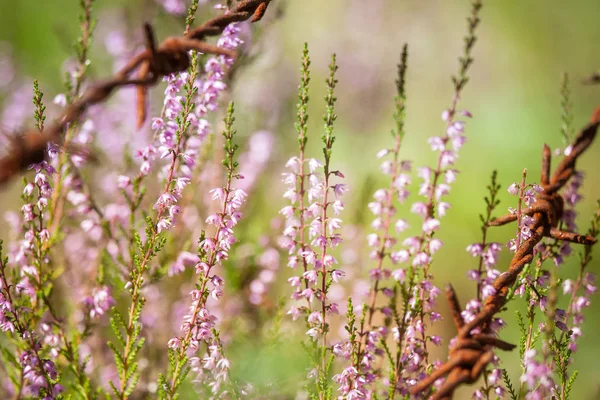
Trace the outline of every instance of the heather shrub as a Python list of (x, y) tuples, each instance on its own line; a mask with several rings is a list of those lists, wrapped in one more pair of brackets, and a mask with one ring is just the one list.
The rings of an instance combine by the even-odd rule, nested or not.
[[(375, 64), (376, 52), (348, 66), (344, 45), (326, 60), (307, 43), (296, 57), (299, 68), (292, 85), (276, 73), (287, 66), (273, 63), (270, 74), (255, 71), (273, 60), (277, 28), (297, 6), (274, 0), (152, 2), (164, 24), (146, 22), (129, 30), (127, 20), (99, 12), (96, 0), (81, 0), (78, 38), (66, 63), (62, 90), (56, 94), (34, 79), (30, 88), (7, 51), (2, 58), (5, 127), (0, 163), (5, 233), (0, 244), (0, 392), (4, 398), (315, 399), (568, 399), (592, 389), (577, 391), (580, 354), (596, 352), (593, 344), (582, 345), (582, 336), (594, 334), (586, 319), (596, 290), (593, 253), (599, 231), (600, 203), (583, 197), (584, 185), (594, 187), (594, 170), (580, 166), (593, 145), (600, 120), (598, 107), (586, 121), (574, 113), (574, 81), (566, 71), (556, 82), (554, 132), (532, 150), (525, 141), (511, 145), (510, 152), (519, 153), (518, 176), (502, 176), (502, 145), (486, 147), (490, 163), (465, 152), (474, 134), (485, 138), (486, 126), (476, 125), (478, 102), (492, 101), (480, 90), (469, 96), (485, 37), (486, 9), (480, 0), (470, 3), (463, 34), (453, 35), (459, 55), (455, 71), (444, 84), (450, 94), (443, 109), (416, 110), (412, 102), (420, 91), (410, 80), (420, 73), (412, 58), (421, 46), (389, 40), (400, 61), (387, 87), (393, 87), (392, 114), (380, 117), (390, 134), (369, 132), (369, 146), (348, 136), (354, 122), (369, 119), (383, 100), (363, 95), (377, 79), (361, 75), (360, 65)], [(375, 4), (348, 4), (348, 20), (374, 17)], [(412, 112), (436, 128), (425, 135), (411, 127)], [(475, 169), (490, 177), (459, 183)], [(467, 208), (469, 217), (451, 219), (456, 209)], [(288, 87), (298, 88), (293, 100), (282, 100)], [(585, 83), (600, 82), (595, 73)]]

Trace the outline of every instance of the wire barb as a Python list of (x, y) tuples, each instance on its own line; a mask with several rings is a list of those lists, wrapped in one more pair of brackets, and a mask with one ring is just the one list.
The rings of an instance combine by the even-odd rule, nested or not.
[[(585, 127), (572, 143), (570, 153), (564, 157), (550, 178), (551, 156), (549, 147), (544, 145), (542, 159), (541, 183), (543, 190), (538, 196), (535, 205), (523, 211), (523, 214), (532, 216), (533, 220), (530, 226), (533, 235), (520, 245), (510, 263), (508, 270), (498, 276), (493, 284), (496, 293), (488, 297), (481, 311), (469, 322), (465, 323), (461, 316), (461, 307), (455, 292), (451, 285), (447, 285), (446, 294), (458, 335), (450, 351), (448, 361), (410, 389), (413, 395), (429, 390), (435, 381), (446, 376), (445, 380), (439, 389), (432, 395), (431, 399), (438, 400), (451, 398), (456, 388), (462, 384), (474, 383), (492, 360), (494, 348), (509, 351), (517, 347), (512, 344), (505, 342), (490, 334), (489, 325), (493, 318), (505, 305), (510, 291), (524, 267), (533, 261), (535, 246), (545, 237), (582, 244), (589, 245), (596, 243), (595, 237), (559, 230), (558, 225), (564, 210), (564, 201), (559, 192), (575, 173), (575, 165), (580, 155), (589, 148), (595, 138), (600, 121), (599, 112), (595, 111), (592, 117), (592, 122)], [(513, 213), (492, 220), (488, 226), (499, 226), (518, 220)]]

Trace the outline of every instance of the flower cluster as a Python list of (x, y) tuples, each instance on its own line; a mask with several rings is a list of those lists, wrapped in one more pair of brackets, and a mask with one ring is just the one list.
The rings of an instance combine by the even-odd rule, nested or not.
[(212, 198), (219, 202), (220, 210), (207, 218), (206, 223), (215, 227), (215, 233), (209, 237), (203, 236), (199, 243), (199, 261), (195, 266), (199, 279), (196, 289), (191, 292), (191, 303), (181, 325), (182, 336), (169, 339), (168, 347), (177, 353), (177, 361), (174, 371), (170, 390), (175, 391), (179, 383), (179, 378), (189, 353), (193, 354), (199, 351), (203, 343), (207, 344), (210, 353), (204, 358), (190, 357), (191, 368), (197, 375), (196, 381), (210, 385), (213, 395), (218, 395), (222, 389), (222, 385), (228, 381), (229, 361), (224, 357), (216, 328), (217, 318), (205, 307), (208, 297), (218, 300), (223, 294), (224, 278), (214, 273), (214, 269), (228, 259), (231, 247), (236, 241), (233, 230), (242, 217), (240, 210), (246, 199), (246, 191), (232, 187), (233, 180), (244, 178), (235, 172), (238, 166), (234, 158), (237, 147), (232, 142), (235, 131), (232, 127), (234, 119), (233, 114), (234, 109), (232, 102), (228, 110), (223, 135), (225, 139), (225, 158), (223, 162), (227, 171), (226, 186), (211, 190)]
[(526, 184), (526, 169), (523, 173), (523, 179), (521, 183), (512, 183), (507, 190), (512, 195), (518, 196), (518, 204), (517, 208), (509, 208), (509, 212), (517, 216), (518, 225), (516, 238), (510, 240), (507, 245), (510, 251), (516, 252), (522, 242), (532, 237), (531, 226), (533, 222), (533, 219), (530, 215), (522, 214), (522, 204), (524, 203), (528, 208), (535, 204), (537, 195), (543, 191), (543, 189), (540, 185), (534, 184)]
[[(467, 246), (466, 251), (473, 257), (478, 258), (478, 268), (469, 270), (467, 274), (468, 278), (477, 282), (477, 294), (475, 298), (468, 301), (461, 313), (461, 317), (465, 323), (471, 322), (480, 311), (487, 298), (496, 294), (493, 283), (501, 272), (496, 268), (500, 253), (504, 247), (500, 242), (487, 242), (489, 223), (492, 218), (492, 214), (499, 203), (497, 196), (501, 186), (496, 182), (497, 175), (495, 171), (492, 175), (491, 183), (488, 187), (489, 195), (485, 197), (486, 213), (480, 216), (482, 223), (482, 241)], [(484, 370), (485, 375), (484, 384), (481, 388), (474, 391), (473, 398), (478, 399), (488, 398), (491, 392), (500, 397), (504, 395), (505, 389), (502, 383), (502, 374), (499, 368)], [(505, 326), (504, 320), (498, 317), (494, 317), (488, 326), (488, 331), (493, 334), (498, 334), (500, 329)], [(495, 354), (491, 362), (495, 366), (499, 365), (499, 359)], [(480, 328), (475, 328), (472, 333), (480, 333)]]
[(425, 198), (426, 202), (414, 202), (410, 210), (422, 218), (420, 234), (406, 239), (403, 243), (408, 253), (406, 262), (410, 262), (409, 273), (411, 277), (406, 289), (405, 310), (401, 320), (405, 322), (393, 332), (400, 343), (401, 349), (400, 365), (395, 367), (403, 375), (395, 376), (399, 393), (406, 393), (407, 389), (426, 376), (427, 370), (431, 365), (429, 358), (428, 344), (441, 345), (441, 337), (427, 334), (427, 321), (433, 323), (442, 317), (435, 309), (436, 299), (440, 291), (433, 283), (433, 275), (430, 268), (434, 254), (443, 246), (443, 242), (435, 236), (441, 225), (440, 220), (451, 206), (445, 199), (450, 191), (451, 185), (456, 179), (459, 171), (454, 168), (460, 150), (466, 142), (465, 131), (467, 120), (473, 117), (470, 112), (458, 108), (462, 91), (468, 81), (467, 73), (473, 60), (471, 56), (476, 39), (475, 31), (479, 23), (480, 2), (475, 1), (472, 5), (471, 15), (468, 19), (468, 34), (465, 38), (464, 54), (460, 59), (459, 75), (453, 77), (454, 93), (451, 106), (442, 112), (441, 118), (445, 125), (445, 135), (431, 137), (428, 141), (432, 151), (437, 152), (437, 161), (435, 168), (423, 167), (417, 169), (417, 174), (422, 180), (419, 186), (419, 194)]
[[(502, 244), (495, 242), (489, 243), (478, 243), (467, 246), (467, 251), (474, 257), (478, 257), (484, 268), (479, 270), (468, 270), (468, 278), (476, 282), (480, 291), (477, 298), (468, 302), (465, 309), (461, 314), (465, 322), (470, 322), (481, 309), (482, 304), (489, 296), (493, 296), (496, 292), (492, 284), (500, 274), (499, 270), (495, 268), (499, 258), (499, 254), (503, 248)], [(496, 318), (490, 326), (491, 332), (495, 332), (504, 325), (502, 319)]]
[[(324, 210), (323, 203), (326, 194), (331, 189), (343, 190), (344, 185), (337, 185), (330, 187), (318, 177), (316, 169), (323, 166), (317, 159), (306, 159), (303, 163), (308, 165), (308, 172), (304, 174), (300, 159), (295, 156), (288, 161), (286, 165), (292, 172), (284, 174), (284, 182), (293, 186), (286, 191), (283, 197), (291, 201), (291, 205), (285, 207), (279, 212), (286, 217), (286, 225), (280, 245), (291, 254), (288, 259), (288, 267), (293, 268), (304, 265), (306, 270), (299, 276), (294, 276), (288, 279), (289, 284), (295, 290), (291, 298), (297, 301), (304, 300), (310, 305), (315, 298), (323, 300), (323, 294), (320, 288), (320, 271), (324, 268), (329, 269), (337, 262), (333, 256), (319, 251), (328, 247), (335, 248), (341, 241), (340, 234), (335, 232), (341, 227), (341, 219), (334, 217), (323, 217)], [(311, 204), (302, 211), (306, 226), (295, 217), (296, 211), (301, 212), (297, 206), (299, 202), (298, 193), (295, 186), (296, 181), (302, 176), (309, 181), (308, 194), (308, 200)], [(307, 333), (314, 338), (318, 337), (323, 327), (317, 328), (323, 322), (319, 313), (315, 312), (308, 318), (315, 326)], [(308, 312), (309, 308), (302, 306), (300, 308), (292, 307), (289, 313), (295, 319), (300, 315)], [(336, 199), (331, 206), (336, 216), (343, 208), (343, 204), (340, 199)], [(343, 276), (343, 272), (332, 268), (331, 276), (336, 282)], [(302, 243), (301, 235), (307, 230), (309, 243)]]
[[(446, 124), (446, 134), (442, 137), (434, 137), (429, 140), (432, 150), (438, 152), (438, 160), (436, 168), (424, 167), (419, 168), (417, 174), (422, 179), (418, 194), (426, 198), (426, 202), (414, 201), (410, 210), (422, 218), (421, 231), (419, 235), (410, 237), (402, 241), (405, 248), (396, 258), (401, 262), (410, 262), (408, 275), (413, 276), (409, 284), (407, 307), (404, 318), (409, 322), (403, 330), (399, 327), (394, 328), (394, 334), (397, 339), (402, 341), (402, 366), (407, 374), (402, 384), (410, 386), (424, 376), (425, 369), (429, 363), (427, 345), (428, 341), (438, 346), (441, 342), (441, 337), (426, 334), (427, 325), (425, 317), (432, 323), (440, 319), (440, 314), (435, 311), (436, 299), (440, 291), (432, 282), (433, 276), (429, 268), (435, 253), (443, 246), (443, 242), (434, 236), (441, 226), (440, 220), (446, 213), (450, 206), (444, 199), (449, 193), (451, 185), (456, 179), (458, 172), (453, 167), (458, 156), (458, 152), (466, 140), (464, 133), (466, 121), (457, 119), (458, 115), (469, 119), (472, 115), (467, 111), (457, 111), (452, 109), (442, 112), (442, 119)], [(397, 388), (402, 392), (406, 391), (406, 386)]]
[[(36, 171), (33, 182), (25, 182), (22, 198), (25, 204), (21, 207), (24, 236), (11, 251), (8, 259), (9, 263), (18, 267), (19, 275), (11, 278), (18, 279), (18, 283), (11, 282), (4, 259), (0, 261), (0, 329), (23, 338), (19, 363), (23, 373), (22, 377), (23, 392), (29, 395), (53, 399), (63, 391), (63, 387), (55, 382), (58, 376), (55, 361), (59, 354), (58, 347), (60, 337), (55, 333), (54, 326), (43, 322), (31, 312), (35, 311), (39, 315), (44, 315), (46, 308), (44, 302), (48, 301), (47, 294), (41, 288), (52, 286), (50, 282), (52, 274), (49, 268), (50, 262), (47, 246), (51, 237), (47, 227), (48, 206), (53, 192), (50, 182), (52, 176), (57, 170), (49, 163), (44, 161), (31, 167)], [(53, 147), (47, 151), (50, 159), (56, 158), (56, 153)], [(40, 354), (43, 346), (49, 358), (43, 358)]]
[[(583, 293), (578, 293), (572, 280), (568, 279), (563, 282), (563, 293), (566, 295), (571, 295), (572, 299), (569, 305), (570, 309), (569, 312), (572, 319), (572, 324), (567, 327), (570, 332), (570, 343), (569, 348), (574, 353), (577, 349), (576, 341), (582, 334), (581, 326), (584, 320), (583, 315), (583, 310), (591, 305), (590, 298), (597, 290), (596, 283), (596, 277), (594, 273), (586, 272), (578, 283), (583, 290)], [(564, 311), (557, 314), (558, 319), (557, 324), (563, 323), (563, 331), (567, 331), (566, 324), (570, 323), (566, 320), (567, 315)]]
[[(396, 282), (404, 283), (407, 271), (403, 268), (392, 271), (384, 265), (387, 258), (393, 265), (405, 261), (409, 256), (406, 250), (395, 251), (396, 236), (408, 228), (407, 220), (396, 217), (395, 203), (403, 204), (409, 195), (408, 187), (411, 182), (411, 162), (399, 159), (400, 149), (404, 135), (404, 120), (406, 97), (404, 86), (407, 66), (408, 48), (405, 44), (398, 68), (397, 93), (395, 98), (396, 106), (396, 129), (391, 132), (395, 143), (392, 148), (378, 151), (377, 158), (389, 157), (381, 165), (381, 169), (389, 178), (390, 184), (388, 188), (378, 189), (374, 194), (374, 200), (367, 205), (375, 217), (371, 225), (375, 231), (367, 236), (367, 244), (371, 248), (370, 257), (377, 265), (368, 273), (372, 281), (368, 302), (368, 315), (362, 325), (363, 340), (359, 341), (356, 355), (349, 351), (342, 352), (342, 346), (348, 347), (349, 342), (343, 342), (337, 347), (338, 355), (349, 360), (353, 360), (352, 365), (347, 367), (342, 374), (338, 375), (336, 381), (341, 384), (340, 391), (356, 398), (368, 398), (373, 391), (370, 386), (375, 380), (376, 357), (384, 355), (380, 342), (386, 339), (389, 329), (385, 326), (374, 326), (375, 313), (380, 309), (376, 307), (379, 292), (382, 292), (392, 304), (382, 307), (381, 311), (387, 319), (392, 317), (392, 309), (395, 297), (393, 289), (389, 287), (381, 287), (381, 283), (393, 276)], [(395, 336), (398, 331), (397, 326), (394, 331)]]
[[(139, 336), (139, 330), (127, 328), (133, 326), (141, 327), (139, 320), (145, 299), (141, 293), (145, 275), (149, 270), (149, 264), (153, 257), (158, 254), (164, 245), (166, 238), (160, 234), (171, 229), (182, 210), (180, 203), (185, 187), (193, 180), (198, 157), (198, 151), (211, 129), (206, 114), (217, 109), (219, 94), (227, 87), (223, 82), (226, 73), (233, 63), (233, 59), (225, 56), (210, 57), (205, 66), (206, 75), (199, 80), (198, 53), (192, 52), (190, 66), (187, 72), (165, 77), (168, 83), (165, 93), (165, 100), (161, 116), (153, 119), (152, 126), (155, 133), (153, 143), (135, 153), (141, 164), (136, 178), (121, 176), (118, 183), (133, 216), (142, 204), (142, 200), (145, 196), (145, 188), (141, 184), (148, 178), (158, 155), (161, 159), (170, 158), (159, 173), (165, 184), (153, 206), (155, 217), (146, 219), (146, 238), (144, 243), (136, 232), (131, 233), (130, 246), (137, 245), (137, 254), (133, 257), (129, 280), (126, 286), (131, 295), (132, 301), (129, 308), (123, 343), (135, 343), (136, 346), (124, 346), (123, 353), (114, 356), (128, 359), (138, 351), (134, 347), (143, 345)], [(174, 377), (169, 390), (173, 395), (181, 382), (179, 378), (185, 363), (186, 351), (190, 344), (194, 323), (190, 323), (184, 341), (179, 347), (176, 340), (170, 342), (172, 348), (178, 347), (179, 356), (173, 370)], [(239, 29), (235, 23), (225, 27), (217, 43), (219, 47), (230, 49), (237, 47), (241, 42), (238, 36)], [(122, 366), (118, 365), (120, 389), (116, 395), (123, 397), (138, 365), (132, 362)], [(221, 240), (220, 236), (201, 244), (204, 252), (212, 251), (212, 263), (222, 260), (223, 250), (216, 247)], [(245, 193), (240, 193), (234, 196), (227, 193), (227, 198), (218, 189), (213, 192), (214, 198), (242, 204)], [(210, 217), (207, 223), (218, 226), (231, 223), (219, 219), (218, 215)], [(216, 286), (213, 293), (219, 293), (219, 280), (211, 283)], [(196, 317), (201, 308), (199, 302), (194, 307)], [(205, 289), (208, 282), (208, 269), (206, 273)], [(224, 242), (232, 240), (233, 236), (224, 238)], [(234, 121), (231, 114), (228, 120)]]
[(545, 362), (536, 361), (536, 355), (537, 353), (535, 349), (530, 349), (525, 352), (523, 362), (525, 371), (521, 378), (521, 382), (526, 383), (528, 389), (525, 398), (528, 400), (540, 400), (552, 397), (557, 396), (557, 389), (553, 377), (553, 369)]
[[(577, 204), (580, 203), (583, 198), (580, 192), (581, 187), (583, 183), (584, 174), (580, 171), (576, 171), (574, 175), (567, 184), (562, 194), (565, 206), (561, 220), (566, 230), (574, 232), (578, 230), (578, 228), (575, 220), (577, 215), (576, 208)], [(553, 257), (554, 263), (558, 266), (562, 265), (565, 258), (571, 255), (571, 247), (569, 243), (564, 240), (553, 253)]]
[[(233, 63), (233, 58), (225, 56), (214, 56), (209, 58), (204, 65), (205, 75), (198, 80), (197, 58), (194, 53), (190, 71), (163, 78), (168, 82), (165, 92), (164, 106), (160, 117), (153, 118), (152, 127), (155, 132), (156, 142), (135, 153), (141, 162), (139, 176), (134, 179), (123, 176), (118, 179), (121, 190), (136, 185), (151, 172), (153, 162), (158, 155), (161, 159), (171, 156), (172, 161), (163, 167), (162, 176), (167, 179), (168, 185), (155, 204), (154, 208), (160, 216), (157, 227), (159, 233), (172, 227), (175, 217), (182, 211), (177, 204), (183, 190), (191, 181), (198, 158), (200, 148), (206, 137), (211, 131), (211, 126), (206, 117), (208, 113), (217, 110), (219, 95), (226, 87), (224, 81), (226, 73)], [(232, 50), (239, 46), (242, 42), (239, 37), (240, 27), (236, 24), (230, 24), (224, 30), (217, 43), (220, 48)], [(185, 96), (179, 95), (183, 88)], [(188, 134), (190, 130), (195, 134)], [(180, 161), (179, 167), (175, 164)]]
[[(33, 300), (37, 294), (36, 290), (42, 282), (40, 263), (48, 263), (44, 258), (40, 258), (44, 252), (42, 247), (50, 238), (50, 234), (45, 225), (45, 215), (53, 191), (50, 181), (52, 176), (56, 171), (52, 165), (44, 161), (32, 167), (36, 173), (33, 181), (26, 184), (23, 191), (23, 198), (25, 203), (21, 208), (24, 231), (24, 240), (21, 240), (12, 253), (8, 261), (20, 266), (21, 274), (21, 279), (16, 287), (18, 293), (27, 295)], [(56, 153), (49, 151), (49, 156), (53, 157)]]
[[(502, 370), (498, 368), (494, 368), (486, 374), (485, 381), (486, 388), (482, 390), (483, 389), (478, 389), (474, 391), (472, 398), (476, 400), (489, 399), (489, 393), (493, 393), (498, 398), (503, 398), (506, 393), (506, 390), (503, 385), (502, 378)], [(499, 363), (499, 359), (495, 356), (492, 362), (495, 366)]]
[[(342, 220), (336, 216), (345, 208), (340, 198), (347, 189), (346, 185), (332, 182), (332, 177), (345, 178), (340, 171), (331, 169), (330, 160), (335, 139), (333, 126), (336, 118), (334, 111), (335, 98), (334, 91), (337, 82), (335, 75), (337, 68), (335, 54), (329, 66), (330, 75), (327, 81), (326, 112), (324, 119), (326, 132), (322, 135), (324, 162), (305, 157), (307, 119), (306, 110), (308, 99), (309, 68), (310, 62), (307, 45), (305, 45), (302, 63), (302, 80), (299, 90), (298, 121), (297, 126), (300, 155), (292, 157), (285, 165), (292, 171), (283, 174), (285, 182), (289, 187), (283, 196), (292, 203), (279, 211), (286, 219), (286, 225), (280, 245), (289, 252), (288, 266), (294, 269), (301, 265), (303, 270), (300, 276), (293, 276), (287, 280), (294, 290), (291, 298), (304, 304), (298, 307), (292, 306), (289, 312), (294, 320), (301, 315), (305, 315), (308, 328), (306, 334), (312, 339), (315, 352), (314, 360), (315, 365), (309, 376), (315, 379), (317, 392), (328, 386), (328, 382), (323, 382), (323, 377), (327, 376), (331, 364), (327, 362), (329, 349), (326, 337), (330, 327), (328, 315), (339, 313), (338, 304), (328, 299), (328, 292), (332, 282), (337, 282), (344, 276), (344, 272), (336, 268), (337, 260), (331, 253), (342, 241), (339, 231)], [(319, 301), (321, 305), (312, 306), (315, 299)], [(316, 172), (322, 168), (323, 176)]]

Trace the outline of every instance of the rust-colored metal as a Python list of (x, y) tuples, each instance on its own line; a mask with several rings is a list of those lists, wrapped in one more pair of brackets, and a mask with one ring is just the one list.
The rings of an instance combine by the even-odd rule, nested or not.
[[(49, 142), (61, 143), (64, 130), (70, 124), (78, 120), (85, 111), (92, 105), (106, 101), (113, 91), (125, 86), (137, 86), (137, 110), (138, 127), (146, 120), (147, 88), (156, 84), (162, 76), (184, 71), (191, 65), (188, 51), (194, 50), (206, 53), (235, 56), (235, 52), (217, 47), (204, 41), (206, 37), (218, 35), (231, 23), (249, 20), (256, 22), (262, 18), (271, 0), (242, 0), (227, 13), (211, 19), (200, 26), (187, 32), (184, 36), (167, 38), (157, 46), (152, 28), (149, 24), (145, 25), (146, 50), (133, 57), (114, 77), (93, 84), (84, 92), (82, 96), (64, 109), (55, 123), (50, 125), (41, 133), (36, 129), (26, 131), (10, 142), (11, 148), (4, 157), (0, 159), (0, 186), (24, 170), (30, 165), (44, 160), (46, 148)], [(136, 77), (131, 76), (137, 71)]]
[[(449, 360), (427, 377), (411, 388), (411, 393), (415, 395), (430, 389), (435, 381), (445, 376), (446, 378), (439, 390), (432, 394), (432, 400), (450, 399), (458, 386), (475, 382), (493, 358), (493, 349), (512, 350), (515, 346), (499, 339), (489, 333), (489, 323), (505, 304), (510, 289), (515, 283), (519, 275), (525, 266), (533, 261), (533, 250), (543, 237), (549, 237), (570, 242), (589, 245), (596, 242), (595, 237), (559, 230), (558, 225), (563, 213), (564, 202), (559, 192), (575, 172), (575, 165), (579, 157), (591, 144), (595, 138), (600, 121), (600, 107), (595, 110), (590, 122), (575, 139), (572, 145), (570, 154), (563, 159), (555, 169), (554, 173), (550, 178), (551, 156), (549, 147), (544, 145), (542, 159), (541, 184), (544, 190), (539, 194), (535, 205), (523, 211), (523, 214), (532, 216), (533, 220), (531, 225), (532, 237), (522, 243), (511, 261), (509, 268), (496, 279), (493, 285), (496, 291), (494, 295), (488, 297), (485, 304), (473, 320), (466, 322), (461, 317), (461, 308), (453, 288), (449, 284), (446, 294), (458, 335), (450, 351)], [(490, 226), (499, 226), (515, 221), (517, 216), (510, 214), (491, 221)]]

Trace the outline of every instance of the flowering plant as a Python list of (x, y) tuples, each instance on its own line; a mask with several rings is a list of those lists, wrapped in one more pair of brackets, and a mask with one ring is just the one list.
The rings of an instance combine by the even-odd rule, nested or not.
[[(6, 208), (11, 237), (0, 243), (0, 343), (2, 395), (7, 398), (119, 398), (176, 398), (446, 399), (468, 386), (473, 399), (568, 399), (578, 374), (572, 366), (584, 328), (584, 313), (596, 288), (590, 266), (600, 224), (600, 202), (589, 227), (583, 234), (576, 218), (584, 176), (577, 163), (594, 140), (600, 120), (598, 111), (578, 135), (573, 135), (569, 85), (566, 74), (562, 86), (564, 146), (554, 152), (559, 164), (551, 169), (552, 151), (544, 145), (539, 183), (532, 183), (527, 170), (506, 190), (514, 197), (505, 216), (497, 216), (502, 191), (497, 172), (493, 171), (481, 219), (481, 239), (464, 247), (475, 260), (466, 275), (473, 282), (470, 294), (458, 293), (435, 277), (443, 261), (449, 225), (443, 222), (451, 211), (450, 191), (460, 177), (459, 151), (465, 146), (472, 116), (461, 101), (469, 80), (482, 7), (481, 0), (473, 0), (457, 74), (452, 77), (452, 98), (441, 114), (442, 131), (425, 141), (434, 153), (433, 164), (417, 166), (404, 156), (409, 105), (409, 46), (403, 45), (397, 72), (394, 125), (389, 141), (378, 153), (385, 186), (365, 189), (371, 199), (347, 206), (357, 192), (347, 184), (337, 138), (344, 135), (337, 122), (338, 58), (332, 55), (325, 84), (323, 127), (319, 144), (308, 121), (312, 70), (308, 44), (303, 47), (296, 111), (297, 149), (276, 151), (272, 131), (259, 130), (240, 140), (236, 130), (247, 132), (253, 110), (230, 91), (261, 48), (262, 32), (251, 29), (248, 20), (268, 27), (276, 21), (271, 0), (246, 0), (215, 5), (217, 16), (196, 27), (198, 9), (209, 11), (208, 1), (159, 1), (167, 13), (186, 16), (184, 33), (157, 44), (152, 26), (145, 24), (145, 49), (129, 48), (124, 31), (96, 32), (95, 0), (81, 0), (81, 32), (74, 62), (69, 64), (64, 90), (48, 105), (37, 81), (33, 85), (34, 127), (9, 137), (10, 150), (0, 157), (0, 183), (23, 174), (20, 205)], [(89, 77), (91, 40), (102, 34), (115, 61), (114, 77), (94, 83)], [(492, 228), (516, 222), (515, 234), (506, 245), (492, 239)], [(506, 314), (515, 313), (520, 332), (518, 344), (505, 336)], [(163, 82), (161, 110), (153, 112), (148, 100), (150, 87)], [(284, 182), (280, 189), (265, 180), (278, 155), (287, 160), (275, 168)], [(577, 253), (579, 269), (563, 277), (558, 268)], [(508, 352), (519, 353), (520, 370), (512, 371), (502, 357)], [(365, 209), (374, 214), (367, 233), (357, 219)], [(256, 199), (268, 201), (268, 219), (256, 211)], [(455, 323), (443, 336), (440, 326), (445, 318)], [(438, 296), (445, 292), (450, 311), (444, 310)], [(278, 364), (263, 375), (259, 366)], [(207, 43), (208, 36), (219, 36), (214, 44)], [(435, 347), (448, 349), (443, 358)], [(125, 89), (134, 86), (136, 99)]]

